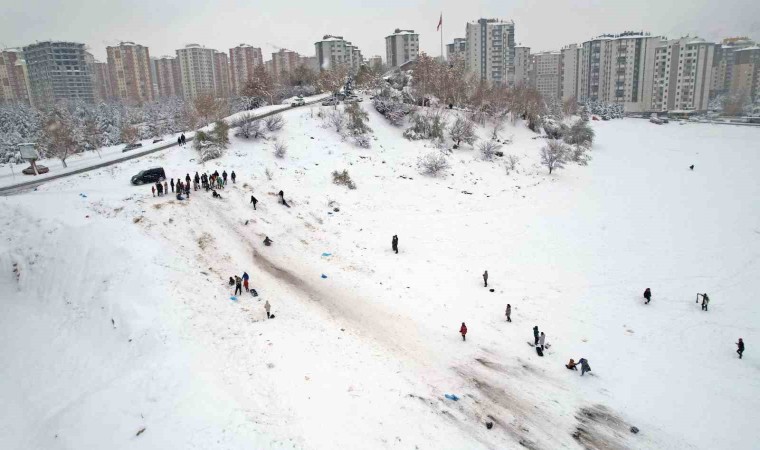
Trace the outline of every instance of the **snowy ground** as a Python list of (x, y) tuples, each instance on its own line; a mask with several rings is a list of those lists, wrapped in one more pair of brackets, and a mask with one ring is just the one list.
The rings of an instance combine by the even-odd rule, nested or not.
[[(322, 125), (314, 106), (286, 112), (287, 127), (276, 136), (290, 146), (285, 160), (274, 159), (270, 143), (234, 140), (225, 157), (199, 166), (194, 150), (177, 148), (47, 184), (28, 194), (0, 198), (0, 289), (0, 351), (5, 358), (0, 373), (0, 448), (369, 448), (471, 449), (480, 448), (756, 448), (760, 433), (753, 425), (760, 407), (759, 359), (754, 352), (760, 308), (751, 298), (759, 287), (760, 229), (757, 129), (688, 124), (656, 126), (637, 119), (594, 123), (598, 137), (589, 167), (571, 167), (550, 176), (536, 163), (541, 140), (519, 125), (502, 133), (515, 139), (503, 151), (522, 157), (517, 172), (507, 176), (501, 163), (481, 161), (470, 147), (454, 152), (450, 175), (436, 179), (419, 175), (414, 164), (426, 144), (406, 141), (365, 103), (376, 139), (370, 151), (356, 148)], [(238, 181), (221, 192), (222, 201), (197, 191), (188, 201), (152, 197), (148, 187), (129, 186), (130, 175), (160, 164), (172, 178), (197, 171), (236, 170)], [(246, 269), (261, 297), (242, 296), (233, 302), (226, 279)], [(546, 333), (552, 348), (540, 359), (529, 344), (534, 324)], [(331, 183), (331, 171), (347, 169), (359, 187), (353, 191)], [(569, 358), (589, 358), (594, 377), (563, 368)], [(709, 292), (712, 302), (708, 313), (694, 303), (696, 292)], [(734, 342), (742, 336), (748, 346), (743, 361), (736, 358)], [(653, 290), (653, 303), (644, 306), (640, 295), (647, 286)], [(400, 236), (400, 255), (390, 252), (391, 235)], [(270, 301), (276, 318), (267, 321), (262, 304)], [(276, 203), (278, 190), (283, 189), (291, 209)], [(465, 343), (457, 333), (462, 320), (470, 329)], [(483, 287), (481, 273), (487, 268), (493, 293)], [(506, 303), (513, 306), (513, 323), (503, 320)], [(247, 202), (252, 193), (260, 200), (257, 212)], [(265, 235), (275, 240), (271, 248), (260, 244)], [(459, 402), (444, 399), (446, 392), (460, 396)]]

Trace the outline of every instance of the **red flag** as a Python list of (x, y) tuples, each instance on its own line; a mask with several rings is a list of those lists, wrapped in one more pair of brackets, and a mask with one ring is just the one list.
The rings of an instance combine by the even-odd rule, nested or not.
[(441, 14), (438, 25), (437, 24), (437, 29), (435, 30), (439, 31), (442, 25), (442, 12)]

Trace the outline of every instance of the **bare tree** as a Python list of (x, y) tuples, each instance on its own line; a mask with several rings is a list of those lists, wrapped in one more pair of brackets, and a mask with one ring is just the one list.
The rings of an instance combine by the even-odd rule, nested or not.
[(247, 139), (251, 138), (253, 130), (253, 116), (249, 113), (245, 113), (240, 116), (236, 123), (238, 130), (235, 134), (235, 136), (240, 137)]
[(494, 140), (498, 140), (501, 132), (503, 131), (504, 125), (504, 121), (499, 118), (498, 117), (495, 121), (492, 131), (491, 135), (491, 139)]
[(268, 131), (272, 132), (277, 131), (283, 128), (285, 121), (281, 114), (275, 114), (277, 115), (267, 116), (264, 120), (265, 125)]
[(549, 140), (546, 146), (542, 147), (541, 152), (541, 164), (547, 167), (549, 171), (550, 175), (554, 169), (559, 169), (564, 168), (567, 158), (567, 146), (562, 141), (556, 140)]
[(339, 109), (334, 109), (328, 113), (327, 120), (330, 126), (334, 127), (338, 133), (342, 132), (346, 125), (346, 117), (344, 112)]
[(276, 140), (273, 143), (274, 156), (280, 159), (284, 158), (287, 152), (287, 145), (283, 142)]
[(274, 104), (274, 98), (277, 87), (277, 83), (273, 78), (264, 65), (256, 65), (254, 68), (250, 78), (249, 78), (240, 94), (247, 97), (262, 98), (269, 102), (269, 104)]
[(519, 161), (518, 157), (514, 155), (507, 155), (506, 159), (505, 160), (505, 169), (508, 176), (510, 172), (515, 170), (517, 165)]
[(205, 126), (222, 118), (227, 110), (224, 101), (216, 98), (211, 94), (201, 94), (193, 100), (193, 105), (198, 118), (200, 119), (201, 126)]
[(324, 92), (327, 92), (335, 94), (344, 86), (347, 80), (349, 70), (347, 65), (341, 64), (321, 71), (317, 80), (317, 87)]
[(493, 160), (496, 153), (502, 146), (494, 141), (487, 140), (479, 143), (478, 148), (479, 151), (483, 160), (489, 161)]
[(448, 160), (444, 154), (439, 151), (433, 151), (418, 158), (417, 164), (421, 173), (433, 176), (436, 176), (443, 171), (450, 167)]
[(124, 123), (121, 128), (120, 132), (120, 136), (122, 141), (128, 144), (132, 144), (138, 141), (139, 134), (137, 128), (127, 123)]
[(457, 117), (449, 128), (449, 134), (452, 140), (456, 143), (457, 147), (460, 146), (462, 141), (466, 142), (467, 144), (472, 145), (478, 140), (474, 130), (475, 124), (471, 120), (460, 117)]
[(64, 168), (67, 168), (66, 159), (71, 155), (82, 151), (78, 147), (72, 132), (72, 125), (71, 120), (66, 116), (55, 112), (44, 122), (43, 135), (43, 142), (47, 148), (47, 153), (60, 159)]

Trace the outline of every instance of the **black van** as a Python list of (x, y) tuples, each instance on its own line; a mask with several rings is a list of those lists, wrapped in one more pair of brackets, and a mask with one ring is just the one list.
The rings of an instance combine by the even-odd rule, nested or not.
[(140, 185), (148, 183), (154, 183), (158, 181), (164, 181), (166, 177), (164, 169), (160, 167), (143, 170), (131, 178), (131, 183), (134, 185)]

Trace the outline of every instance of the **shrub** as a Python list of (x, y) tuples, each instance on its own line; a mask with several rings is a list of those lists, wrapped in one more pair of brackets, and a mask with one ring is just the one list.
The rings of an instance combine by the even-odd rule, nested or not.
[(493, 141), (483, 141), (477, 146), (483, 160), (490, 161), (492, 160), (496, 153), (501, 147), (501, 145)]
[(559, 169), (564, 168), (568, 156), (567, 153), (567, 146), (562, 141), (556, 140), (550, 140), (541, 150), (541, 164), (547, 167), (550, 175), (554, 169)]
[(472, 146), (477, 140), (474, 128), (475, 125), (473, 121), (461, 117), (457, 117), (449, 129), (449, 135), (458, 147), (463, 141)]
[(328, 113), (327, 118), (327, 123), (332, 127), (339, 133), (342, 132), (346, 125), (346, 115), (341, 110), (336, 108)]
[(589, 123), (582, 120), (578, 120), (568, 129), (563, 138), (565, 142), (571, 145), (586, 147), (590, 147), (592, 145), (595, 134)]
[(416, 112), (411, 116), (411, 125), (403, 134), (406, 138), (412, 140), (444, 138), (445, 130), (447, 125), (444, 114), (440, 110), (430, 109), (424, 114)]
[(373, 104), (376, 110), (381, 114), (394, 126), (403, 126), (405, 116), (410, 112), (411, 108), (398, 99), (394, 98), (382, 98), (378, 96), (373, 99)]
[(277, 131), (283, 128), (285, 121), (281, 114), (277, 114), (275, 115), (269, 116), (264, 119), (264, 122), (267, 130), (271, 132)]
[(441, 172), (451, 167), (445, 155), (439, 151), (435, 151), (426, 154), (418, 158), (417, 165), (421, 173), (433, 176), (437, 176)]
[(274, 156), (280, 159), (284, 158), (287, 152), (287, 145), (283, 142), (281, 142), (276, 140), (273, 142)]
[(230, 142), (229, 139), (229, 132), (230, 126), (223, 120), (219, 120), (215, 122), (214, 127), (211, 132), (211, 137), (212, 141), (221, 147), (221, 148), (225, 149)]
[(333, 183), (337, 185), (342, 185), (347, 187), (352, 190), (356, 189), (356, 186), (346, 169), (341, 172), (336, 171), (338, 170), (332, 172)]
[(354, 136), (354, 141), (356, 145), (362, 148), (371, 148), (371, 142), (370, 137), (365, 134), (361, 135)]
[(518, 157), (514, 155), (508, 155), (506, 158), (505, 162), (505, 166), (507, 174), (511, 173), (510, 172), (515, 170), (517, 165), (519, 161)]
[(350, 103), (344, 108), (348, 118), (347, 123), (348, 130), (355, 136), (363, 135), (372, 131), (370, 127), (367, 125), (368, 117), (368, 113), (357, 103)]

